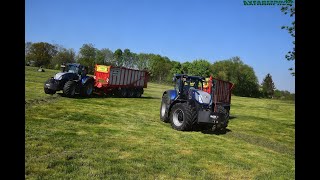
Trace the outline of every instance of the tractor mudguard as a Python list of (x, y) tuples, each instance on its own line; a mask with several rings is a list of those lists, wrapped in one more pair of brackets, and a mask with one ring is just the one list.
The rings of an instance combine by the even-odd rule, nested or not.
[(169, 112), (171, 108), (174, 103), (175, 100), (177, 96), (177, 92), (174, 90), (168, 90), (164, 92), (163, 95), (163, 97), (166, 93), (166, 101), (165, 99), (166, 107), (166, 111)]
[(86, 76), (82, 78), (81, 81), (82, 85), (86, 84), (87, 82), (92, 81), (92, 84), (94, 82), (94, 78), (90, 76)]
[(176, 99), (177, 95), (177, 94), (176, 90), (167, 90), (166, 92), (168, 95), (168, 101), (166, 101), (170, 103), (170, 104)]

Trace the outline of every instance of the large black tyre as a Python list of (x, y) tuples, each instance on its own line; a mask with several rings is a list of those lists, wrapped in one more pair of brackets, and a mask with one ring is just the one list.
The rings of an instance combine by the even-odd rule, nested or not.
[(217, 112), (219, 116), (219, 121), (220, 123), (216, 125), (214, 125), (212, 126), (212, 130), (217, 131), (225, 131), (227, 126), (228, 126), (229, 120), (229, 109), (226, 108), (220, 105), (218, 105), (217, 108)]
[(142, 93), (142, 89), (138, 88), (139, 89), (135, 89), (135, 92), (134, 97), (139, 98), (141, 97)]
[[(56, 92), (57, 91), (47, 88), (48, 87), (44, 86), (44, 90), (45, 94), (55, 94)], [(45, 85), (47, 84), (51, 84), (55, 81), (54, 80), (50, 78), (51, 79), (48, 79), (45, 83)]]
[(93, 83), (91, 82), (86, 82), (83, 86), (81, 90), (81, 95), (87, 97), (91, 96), (93, 91)]
[(121, 88), (119, 91), (119, 96), (124, 98), (127, 97), (127, 93), (128, 95), (127, 90), (126, 88)]
[(75, 94), (76, 84), (74, 81), (67, 81), (64, 86), (63, 89), (63, 94), (68, 97), (74, 97)]
[(131, 89), (127, 89), (127, 97), (132, 98), (134, 97), (135, 93), (135, 89), (129, 88)]
[(45, 94), (51, 94), (52, 95), (56, 93), (57, 92), (53, 90), (48, 88), (44, 87), (44, 90)]
[(222, 106), (218, 106), (217, 109), (218, 107), (217, 111), (218, 109), (218, 113), (220, 113), (220, 117), (222, 122), (221, 127), (222, 128), (226, 128), (228, 125), (230, 116), (229, 115), (229, 109), (227, 109)]
[(168, 106), (167, 101), (167, 96), (168, 98), (167, 94), (164, 94), (162, 98), (160, 109), (160, 117), (161, 121), (165, 122), (165, 123), (169, 122), (170, 119), (169, 118), (167, 107)]
[(192, 130), (192, 125), (193, 125), (195, 121), (195, 117), (196, 111), (192, 106), (187, 103), (177, 103), (173, 105), (170, 115), (170, 119), (172, 128), (181, 131), (185, 131)]

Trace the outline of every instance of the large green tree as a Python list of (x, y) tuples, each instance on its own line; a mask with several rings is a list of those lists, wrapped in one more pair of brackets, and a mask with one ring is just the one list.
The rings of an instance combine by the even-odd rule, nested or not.
[(89, 73), (93, 73), (93, 69), (95, 64), (96, 53), (96, 49), (93, 44), (89, 43), (90, 44), (83, 44), (83, 45), (80, 49), (78, 56), (78, 61), (79, 63), (89, 67)]
[(111, 65), (115, 65), (113, 54), (113, 53), (110, 49), (106, 48), (102, 48), (101, 50), (97, 50), (96, 54), (96, 58), (95, 63), (98, 64)]
[(122, 56), (123, 56), (123, 66), (129, 68), (134, 68), (136, 64), (136, 60), (137, 61), (135, 53), (133, 53), (128, 49), (124, 49)]
[[(286, 26), (282, 26), (281, 28), (287, 30), (290, 35), (293, 39), (293, 50), (288, 52), (285, 56), (285, 58), (289, 61), (295, 61), (295, 20), (293, 20), (291, 24), (291, 25)], [(289, 14), (291, 18), (295, 16), (295, 8), (294, 3), (292, 3), (282, 7), (281, 10), (284, 14)], [(294, 76), (295, 76), (295, 73), (294, 68), (290, 68), (288, 69), (293, 72), (290, 73)]]
[(170, 60), (168, 60), (168, 58), (157, 55), (152, 54), (151, 56), (150, 54), (150, 66), (149, 71), (151, 74), (151, 80), (157, 81), (159, 83), (168, 82), (171, 75), (171, 79), (172, 79), (172, 75), (169, 74), (170, 71), (172, 67)]
[(114, 56), (114, 61), (116, 66), (123, 66), (123, 53), (121, 49), (117, 49), (116, 51), (115, 49)]
[(26, 48), (26, 57), (25, 55), (26, 61), (34, 61), (34, 65), (36, 66), (40, 66), (49, 67), (50, 63), (52, 59), (57, 53), (57, 47), (49, 43), (43, 42), (40, 42), (36, 43), (32, 43), (25, 46), (29, 46), (27, 50)]
[(211, 64), (207, 60), (199, 59), (200, 60), (195, 60), (191, 62), (191, 66), (189, 66), (188, 73), (188, 75), (201, 76), (205, 77), (209, 77), (210, 75), (210, 70)]
[(70, 49), (63, 48), (59, 48), (59, 50), (57, 54), (53, 57), (51, 63), (51, 67), (56, 68), (54, 69), (59, 69), (61, 64), (66, 63), (71, 63), (75, 62), (75, 52), (72, 48)]
[(140, 53), (137, 55), (137, 59), (136, 64), (138, 69), (141, 70), (149, 69), (150, 67), (150, 61), (149, 54), (144, 53)]
[(261, 83), (262, 88), (262, 92), (264, 96), (269, 98), (273, 98), (274, 94), (274, 91), (276, 88), (272, 79), (272, 76), (270, 74), (269, 72), (263, 80), (262, 85)]
[(170, 71), (170, 75), (174, 76), (172, 75), (176, 74), (182, 74), (183, 70), (182, 72), (182, 66), (180, 62), (176, 61), (171, 61), (171, 67), (172, 67)]
[(57, 69), (59, 69), (60, 65), (64, 63), (64, 64), (68, 63), (72, 63), (76, 61), (75, 59), (76, 55), (75, 51), (71, 48), (72, 49), (68, 49), (61, 47), (63, 48), (58, 48), (59, 50), (57, 54), (52, 58), (51, 63), (51, 67)]
[(187, 61), (181, 64), (182, 72), (185, 74), (189, 74), (189, 70), (192, 69), (192, 64), (189, 62)]
[(233, 90), (233, 94), (240, 96), (251, 97), (258, 97), (260, 96), (258, 79), (254, 72), (253, 68), (248, 65), (244, 64), (240, 57), (233, 57), (227, 60), (223, 60), (214, 62), (211, 67), (211, 74), (215, 77), (223, 80), (230, 81), (235, 85)]

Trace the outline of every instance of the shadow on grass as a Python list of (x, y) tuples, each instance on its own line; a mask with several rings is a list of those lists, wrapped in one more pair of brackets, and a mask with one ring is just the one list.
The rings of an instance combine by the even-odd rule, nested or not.
[(216, 130), (214, 131), (210, 129), (206, 130), (202, 130), (200, 131), (204, 134), (211, 134), (218, 135), (225, 134), (229, 132), (231, 132), (231, 130), (227, 128), (226, 129), (220, 130)]
[(152, 97), (148, 96), (146, 97), (141, 97), (139, 98), (146, 99), (162, 99), (159, 97)]
[(231, 132), (231, 130), (227, 128), (215, 129), (213, 131), (212, 127), (209, 126), (205, 124), (200, 124), (196, 126), (195, 126), (192, 131), (195, 132), (200, 132), (204, 134), (220, 135), (225, 134), (229, 132)]
[[(206, 128), (202, 129), (198, 129), (195, 131), (200, 131), (204, 134), (211, 134), (218, 135), (225, 134), (229, 132), (231, 132), (231, 130), (227, 128), (220, 129), (218, 130), (214, 130)], [(238, 117), (234, 116), (230, 116), (229, 119), (230, 120), (228, 121), (233, 120)]]
[[(74, 97), (71, 98), (80, 99), (96, 98), (117, 98), (121, 99), (119, 98), (123, 99), (123, 97), (121, 97), (114, 95), (112, 95), (108, 94), (110, 95), (100, 94), (102, 95), (94, 93), (89, 97), (82, 96), (79, 94), (75, 94)], [(143, 96), (139, 98), (144, 99), (161, 99), (159, 98), (154, 97), (146, 96), (148, 97)], [(66, 97), (62, 94), (64, 93), (59, 92), (61, 93), (58, 93), (56, 94), (62, 97)], [(132, 99), (139, 99), (136, 97), (131, 97), (133, 98), (129, 98)], [(127, 96), (126, 98), (128, 98)]]

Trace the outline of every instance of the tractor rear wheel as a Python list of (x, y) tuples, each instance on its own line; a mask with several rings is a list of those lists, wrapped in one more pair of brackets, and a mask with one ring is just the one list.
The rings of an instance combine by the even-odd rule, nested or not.
[(217, 109), (218, 107), (218, 113), (221, 113), (222, 116), (219, 118), (223, 118), (221, 120), (222, 124), (222, 126), (221, 124), (222, 129), (227, 127), (228, 125), (230, 116), (229, 115), (229, 109), (227, 109), (222, 106), (218, 106)]
[(219, 113), (219, 122), (220, 122), (219, 124), (211, 125), (211, 129), (214, 131), (225, 131), (227, 126), (228, 126), (230, 116), (229, 118), (229, 109), (228, 109), (224, 107), (219, 105), (218, 107), (217, 105), (217, 113)]
[(165, 123), (169, 122), (169, 119), (167, 107), (168, 106), (166, 102), (167, 100), (167, 96), (168, 98), (167, 94), (164, 94), (162, 98), (162, 100), (160, 108), (160, 117), (161, 121), (165, 122)]
[(75, 95), (76, 83), (73, 81), (67, 81), (64, 86), (63, 89), (63, 94), (68, 97), (73, 97)]
[(191, 107), (192, 106), (187, 103), (177, 103), (173, 105), (170, 115), (170, 119), (172, 128), (173, 128), (180, 131), (184, 131), (191, 130), (194, 122), (196, 113), (195, 109)]
[(81, 90), (81, 95), (87, 97), (91, 96), (91, 95), (93, 91), (93, 83), (91, 82), (87, 82), (87, 84), (86, 82)]

